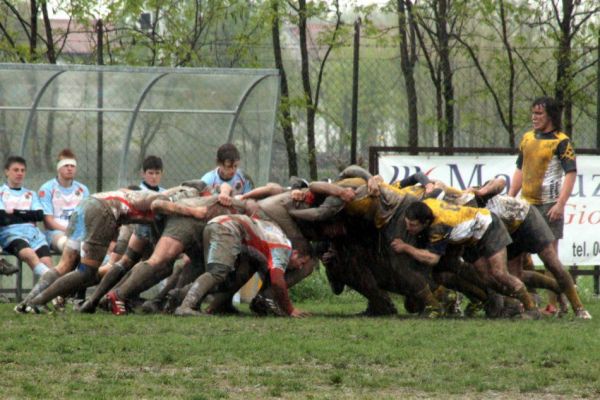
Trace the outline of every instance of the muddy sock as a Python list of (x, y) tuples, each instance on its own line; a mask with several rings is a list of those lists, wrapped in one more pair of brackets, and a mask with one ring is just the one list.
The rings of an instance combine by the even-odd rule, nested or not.
[(563, 292), (571, 304), (574, 311), (576, 311), (584, 309), (584, 307), (581, 301), (576, 289), (574, 285), (572, 285), (572, 286), (568, 288)]
[(181, 305), (181, 307), (186, 308), (196, 308), (202, 298), (218, 283), (216, 278), (212, 274), (208, 273), (204, 273), (193, 283)]
[(154, 266), (146, 262), (142, 262), (137, 264), (131, 271), (131, 275), (116, 290), (119, 297), (123, 300), (129, 299), (136, 296), (158, 283), (172, 273), (172, 264)]
[(95, 290), (88, 300), (90, 305), (97, 306), (102, 297), (125, 275), (126, 269), (120, 263), (116, 263), (109, 270), (105, 275), (97, 286)]
[(84, 265), (82, 265), (76, 270), (71, 272), (56, 280), (45, 290), (33, 299), (29, 304), (36, 305), (44, 305), (53, 299), (58, 296), (66, 296), (83, 287), (88, 287), (96, 282), (97, 271)]
[(534, 302), (526, 287), (522, 285), (522, 287), (515, 291), (511, 297), (517, 298), (523, 304), (524, 308), (527, 312), (527, 310), (535, 309), (536, 307)]
[(546, 289), (550, 290), (557, 294), (561, 292), (560, 288), (557, 282), (553, 277), (534, 271), (523, 271), (522, 279), (521, 279), (526, 286), (535, 288)]
[(28, 303), (50, 286), (53, 282), (57, 280), (60, 276), (59, 272), (55, 269), (49, 269), (43, 274), (37, 283), (32, 289), (25, 299), (24, 298), (23, 303)]

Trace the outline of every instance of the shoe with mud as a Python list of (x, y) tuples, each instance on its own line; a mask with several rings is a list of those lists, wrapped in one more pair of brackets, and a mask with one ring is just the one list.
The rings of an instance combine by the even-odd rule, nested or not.
[(66, 309), (66, 303), (65, 298), (61, 296), (58, 296), (51, 301), (51, 302), (55, 311), (58, 312), (64, 312)]
[(181, 306), (180, 306), (175, 310), (174, 315), (187, 317), (188, 316), (200, 316), (203, 314), (202, 313), (193, 309), (189, 307)]
[(441, 307), (437, 307), (429, 305), (425, 307), (425, 308), (419, 315), (420, 318), (429, 319), (435, 319), (439, 318), (443, 316), (443, 311)]
[(476, 316), (478, 313), (484, 309), (484, 304), (481, 302), (475, 302), (471, 301), (467, 305), (464, 310), (464, 316), (468, 318), (472, 318)]
[(90, 300), (86, 301), (78, 307), (77, 306), (77, 311), (81, 313), (92, 314), (96, 312), (96, 307)]
[(260, 316), (274, 315), (277, 316), (287, 316), (273, 300), (268, 298), (261, 295), (256, 295), (250, 304), (250, 310), (256, 314)]
[(33, 305), (29, 305), (25, 303), (21, 303), (16, 306), (15, 305), (14, 311), (18, 314), (42, 314), (43, 312), (42, 308), (38, 306)]
[(575, 312), (576, 318), (586, 320), (591, 320), (592, 318), (591, 314), (586, 310), (584, 309), (580, 309), (576, 311)]
[(536, 308), (532, 308), (534, 309), (527, 310), (522, 313), (519, 315), (521, 319), (526, 320), (538, 320), (542, 318), (542, 313)]
[(493, 318), (491, 319), (500, 318), (503, 316), (504, 302), (504, 297), (497, 293), (488, 293), (488, 299), (484, 306), (484, 310), (487, 318)]
[(146, 314), (153, 314), (160, 313), (163, 305), (161, 301), (152, 299), (153, 300), (148, 300), (143, 303), (141, 307), (142, 312)]

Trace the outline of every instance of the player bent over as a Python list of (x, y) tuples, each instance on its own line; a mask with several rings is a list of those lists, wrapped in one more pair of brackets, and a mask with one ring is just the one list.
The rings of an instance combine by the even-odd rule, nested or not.
[(204, 243), (206, 251), (206, 272), (195, 281), (185, 298), (181, 306), (177, 308), (175, 314), (180, 316), (201, 315), (195, 309), (208, 292), (216, 286), (225, 281), (229, 274), (235, 271), (235, 265), (237, 257), (245, 250), (252, 257), (262, 260), (264, 278), (269, 279), (273, 288), (275, 300), (280, 309), (286, 314), (292, 317), (303, 317), (305, 313), (293, 307), (289, 297), (284, 275), (287, 267), (298, 268), (310, 260), (310, 255), (300, 256), (292, 250), (289, 240), (276, 224), (243, 215), (229, 215), (213, 218), (207, 225), (204, 232)]

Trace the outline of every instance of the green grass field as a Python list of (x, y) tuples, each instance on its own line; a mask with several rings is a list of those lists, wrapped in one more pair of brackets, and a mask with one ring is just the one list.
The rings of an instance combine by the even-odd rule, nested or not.
[(68, 310), (65, 314), (35, 315), (15, 315), (10, 304), (0, 305), (2, 336), (0, 355), (0, 398), (82, 399), (139, 399), (162, 398), (202, 399), (355, 399), (441, 398), (448, 399), (509, 399), (600, 398), (600, 303), (583, 287), (583, 297), (594, 319), (590, 321), (575, 320), (571, 317), (536, 321), (488, 320), (481, 318), (466, 320), (423, 320), (405, 315), (398, 298), (399, 317), (374, 319), (354, 316), (367, 305), (360, 297), (352, 293), (317, 301), (302, 300), (297, 306), (313, 313), (312, 317), (300, 320), (253, 317), (242, 304), (242, 316), (185, 318), (137, 315), (117, 317), (104, 313), (80, 315)]

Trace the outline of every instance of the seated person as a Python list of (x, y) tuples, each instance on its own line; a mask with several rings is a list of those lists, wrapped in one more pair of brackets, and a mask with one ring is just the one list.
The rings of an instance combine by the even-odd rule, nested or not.
[(35, 277), (39, 277), (47, 271), (52, 265), (49, 248), (43, 233), (37, 227), (35, 223), (43, 219), (42, 206), (35, 191), (24, 188), (22, 185), (26, 175), (26, 160), (19, 156), (10, 156), (6, 161), (4, 170), (7, 180), (5, 184), (0, 187), (0, 246), (7, 252), (16, 256), (30, 266), (34, 273)]
[(70, 149), (64, 149), (58, 154), (57, 169), (57, 176), (43, 184), (39, 189), (38, 193), (44, 212), (44, 226), (46, 230), (46, 239), (51, 248), (56, 251), (62, 253), (67, 239), (65, 232), (71, 215), (77, 206), (81, 201), (89, 196), (89, 191), (87, 187), (81, 183), (75, 180), (77, 168), (77, 163), (75, 155)]

